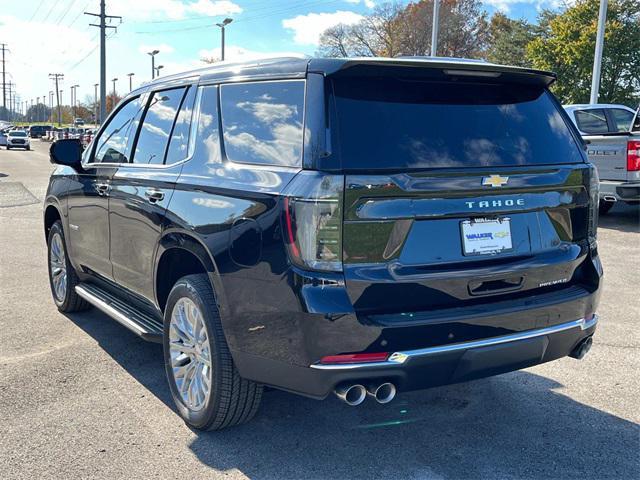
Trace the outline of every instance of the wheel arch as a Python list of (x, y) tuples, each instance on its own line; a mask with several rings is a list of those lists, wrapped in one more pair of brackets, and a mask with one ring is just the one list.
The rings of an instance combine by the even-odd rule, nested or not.
[(207, 274), (222, 316), (226, 310), (226, 305), (223, 286), (217, 267), (207, 248), (201, 241), (191, 234), (180, 231), (172, 231), (164, 234), (159, 241), (156, 257), (154, 273), (154, 288), (157, 306), (163, 313), (169, 292), (177, 280), (185, 275), (201, 273)]
[[(50, 204), (45, 208), (44, 215), (44, 228), (45, 240), (48, 239), (48, 235), (51, 228), (55, 222), (59, 220), (62, 222), (62, 216), (58, 207), (54, 204)], [(64, 224), (63, 226), (63, 232), (64, 230)]]

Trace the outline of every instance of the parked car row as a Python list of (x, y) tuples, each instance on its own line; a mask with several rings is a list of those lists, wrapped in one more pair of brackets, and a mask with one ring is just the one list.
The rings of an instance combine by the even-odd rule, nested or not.
[(95, 132), (95, 129), (85, 128), (70, 127), (66, 128), (54, 128), (47, 131), (42, 138), (46, 141), (56, 141), (62, 139), (79, 139), (84, 146), (88, 145), (91, 141)]
[(601, 214), (606, 214), (616, 202), (621, 201), (630, 204), (640, 204), (640, 108), (636, 111), (623, 105), (607, 104), (582, 104), (564, 106), (565, 110), (577, 128), (585, 143), (589, 161), (596, 166), (600, 180), (600, 199), (599, 210)]

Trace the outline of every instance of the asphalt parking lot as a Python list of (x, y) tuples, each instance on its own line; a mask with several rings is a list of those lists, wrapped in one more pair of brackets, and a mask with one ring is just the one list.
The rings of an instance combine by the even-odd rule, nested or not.
[(0, 478), (334, 478), (409, 478), (413, 479), (506, 478), (640, 478), (640, 303), (638, 291), (640, 271), (640, 232), (638, 207), (617, 206), (600, 222), (599, 243), (606, 277), (600, 312), (601, 320), (592, 351), (582, 362), (568, 358), (522, 371), (469, 383), (400, 395), (385, 407), (370, 401), (354, 409), (332, 398), (319, 402), (276, 391), (266, 392), (259, 414), (248, 425), (220, 432), (202, 433), (189, 430), (174, 412), (163, 372), (161, 346), (146, 343), (96, 310), (67, 316), (60, 314), (51, 300), (48, 284), (41, 207), (52, 165), (48, 161), (48, 145), (35, 140), (31, 152), (0, 150)]

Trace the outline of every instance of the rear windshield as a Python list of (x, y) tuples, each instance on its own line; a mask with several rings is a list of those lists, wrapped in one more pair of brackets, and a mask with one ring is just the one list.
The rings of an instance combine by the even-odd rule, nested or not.
[(337, 137), (343, 168), (358, 169), (411, 169), (445, 167), (482, 167), (569, 163), (583, 162), (579, 147), (549, 94), (544, 88), (524, 85), (453, 82), (420, 81), (398, 78), (365, 78), (349, 77), (332, 81), (336, 110), (331, 114), (337, 124)]

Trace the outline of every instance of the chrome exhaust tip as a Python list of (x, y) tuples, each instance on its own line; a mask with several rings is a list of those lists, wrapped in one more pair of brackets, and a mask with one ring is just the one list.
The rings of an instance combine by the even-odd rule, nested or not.
[(345, 385), (337, 387), (334, 392), (336, 396), (347, 404), (351, 406), (356, 406), (361, 404), (365, 400), (367, 392), (364, 386), (359, 384), (355, 384), (351, 385)]
[(583, 359), (590, 350), (593, 342), (592, 336), (589, 336), (582, 341), (569, 355), (571, 357), (579, 360)]
[(367, 389), (367, 393), (374, 398), (377, 402), (381, 404), (385, 404), (391, 402), (395, 398), (397, 390), (394, 384), (389, 382), (387, 382), (377, 385), (372, 385)]

